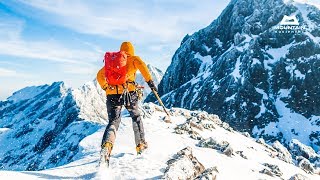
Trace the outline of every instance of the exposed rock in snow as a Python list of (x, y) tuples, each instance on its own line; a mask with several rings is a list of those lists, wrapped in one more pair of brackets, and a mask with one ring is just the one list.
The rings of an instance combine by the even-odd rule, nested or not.
[(289, 179), (290, 180), (311, 180), (309, 178), (301, 174), (296, 174)]
[(283, 160), (284, 162), (291, 163), (292, 165), (293, 161), (292, 156), (290, 153), (279, 141), (275, 141), (272, 145), (272, 147), (279, 153), (276, 156), (281, 160)]
[(315, 169), (314, 168), (308, 159), (305, 158), (301, 156), (297, 156), (296, 159), (298, 163), (298, 166), (306, 172), (311, 174), (315, 173)]
[(212, 167), (214, 168), (209, 168), (205, 170), (202, 174), (197, 177), (196, 180), (216, 180), (219, 172), (218, 171), (216, 167)]
[(200, 141), (198, 145), (201, 147), (208, 148), (216, 149), (217, 150), (223, 153), (228, 156), (234, 155), (233, 154), (233, 150), (229, 143), (230, 142), (224, 141), (219, 141), (214, 138), (215, 137), (210, 137), (210, 138), (203, 140)]
[(300, 156), (306, 158), (306, 159), (314, 164), (315, 164), (316, 167), (320, 167), (320, 155), (317, 154), (312, 148), (308, 146), (303, 144), (297, 140), (295, 139), (293, 139), (289, 144), (289, 150), (293, 156), (294, 157), (298, 157)]
[(176, 154), (173, 159), (172, 159), (167, 162), (168, 166), (165, 171), (164, 174), (163, 179), (173, 180), (178, 179), (193, 179), (197, 177), (202, 174), (205, 170), (205, 167), (196, 159), (192, 153), (192, 151), (191, 147), (186, 147), (188, 148), (183, 149)]
[(189, 117), (186, 122), (180, 125), (175, 128), (175, 132), (178, 134), (189, 134), (193, 139), (197, 139), (199, 140), (203, 138), (199, 135), (199, 131), (203, 131), (204, 129), (213, 131), (216, 128), (213, 126), (222, 126), (223, 123), (221, 121), (218, 116), (214, 115), (210, 115), (207, 113), (202, 112), (198, 112), (198, 113), (195, 112), (190, 115), (188, 113), (187, 117)]
[(236, 151), (236, 154), (239, 154), (242, 158), (247, 159), (248, 159), (247, 156), (246, 157), (243, 153), (243, 151)]
[(269, 163), (265, 163), (263, 164), (266, 168), (267, 169), (262, 169), (264, 170), (260, 171), (260, 173), (264, 173), (270, 176), (276, 176), (281, 177), (283, 174), (277, 165), (267, 164)]

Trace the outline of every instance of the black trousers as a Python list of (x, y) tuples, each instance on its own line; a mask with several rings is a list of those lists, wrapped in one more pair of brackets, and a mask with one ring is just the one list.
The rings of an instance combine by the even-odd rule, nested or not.
[[(119, 127), (121, 120), (121, 112), (123, 104), (128, 111), (129, 112), (132, 119), (132, 125), (134, 133), (135, 139), (135, 144), (137, 145), (140, 143), (144, 143), (145, 141), (145, 137), (143, 125), (141, 118), (140, 112), (138, 108), (138, 96), (136, 92), (131, 92), (126, 96), (127, 98), (126, 100), (121, 94), (117, 94), (107, 95), (107, 101), (106, 101), (108, 116), (109, 121), (104, 133), (102, 140), (101, 146), (103, 147), (106, 142), (110, 142), (110, 143), (114, 144), (116, 136), (116, 133)], [(130, 96), (130, 98), (127, 97)]]

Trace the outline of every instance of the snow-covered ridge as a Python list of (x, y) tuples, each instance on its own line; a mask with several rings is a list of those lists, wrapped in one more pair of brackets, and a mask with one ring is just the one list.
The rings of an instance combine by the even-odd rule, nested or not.
[(159, 106), (150, 103), (141, 105), (145, 113), (143, 117), (149, 149), (140, 157), (135, 155), (135, 148), (132, 129), (130, 119), (125, 112), (118, 133), (117, 140), (111, 158), (109, 170), (97, 168), (100, 146), (100, 141), (105, 127), (101, 127), (79, 142), (79, 151), (70, 163), (62, 166), (41, 171), (18, 172), (10, 171), (0, 171), (0, 178), (5, 179), (13, 176), (18, 178), (43, 179), (62, 179), (66, 178), (75, 179), (209, 179), (215, 177), (218, 179), (246, 179), (250, 180), (263, 179), (289, 179), (295, 177), (302, 177), (306, 179), (315, 179), (319, 178), (319, 168), (316, 164), (319, 160), (319, 156), (313, 152), (311, 148), (306, 146), (295, 140), (286, 148), (278, 142), (271, 145), (266, 144), (263, 139), (253, 139), (246, 133), (240, 133), (235, 131), (226, 123), (220, 120), (218, 116), (199, 111), (190, 111), (178, 108), (174, 108), (170, 109), (171, 117), (174, 123), (168, 124), (163, 121), (165, 114)]
[(56, 82), (51, 85), (46, 85), (42, 86), (25, 88), (15, 93), (4, 102), (0, 102), (0, 128), (3, 130), (0, 136), (0, 169), (23, 170), (34, 170), (45, 169), (65, 164), (71, 161), (74, 156), (78, 151), (78, 143), (86, 136), (94, 132), (99, 126), (99, 124), (81, 119), (78, 115), (79, 110), (72, 95), (72, 90), (66, 87), (63, 82)]
[(284, 0), (284, 3), (288, 4), (293, 3), (307, 4), (317, 7), (319, 10), (320, 8), (320, 2), (318, 2), (315, 0)]

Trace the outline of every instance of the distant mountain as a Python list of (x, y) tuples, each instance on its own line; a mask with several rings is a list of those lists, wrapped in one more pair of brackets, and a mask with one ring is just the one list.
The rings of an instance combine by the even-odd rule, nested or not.
[[(305, 144), (313, 147), (316, 151), (320, 150), (320, 33), (320, 10), (314, 6), (307, 4), (303, 4), (292, 1), (274, 0), (232, 0), (219, 17), (208, 26), (191, 35), (185, 36), (175, 54), (159, 86), (159, 92), (163, 100), (168, 107), (179, 107), (194, 110), (204, 110), (210, 113), (215, 113), (237, 130), (249, 132), (256, 137), (264, 137), (269, 143), (278, 140), (287, 144), (293, 139), (298, 139)], [(299, 21), (299, 26), (294, 25), (289, 28), (285, 26), (281, 26), (281, 22), (285, 15), (294, 17)], [(155, 101), (150, 95), (146, 101)]]
[(99, 124), (93, 122), (98, 122), (102, 120), (87, 116), (85, 120), (78, 114), (86, 109), (80, 107), (75, 100), (74, 93), (71, 89), (66, 88), (63, 82), (56, 82), (51, 85), (47, 85), (35, 87), (28, 87), (16, 92), (4, 102), (0, 102), (0, 169), (25, 170), (34, 170), (45, 169), (65, 164), (71, 161), (73, 157), (78, 151), (78, 145), (81, 140), (94, 132), (99, 128)]
[[(150, 65), (149, 63), (147, 66), (153, 78), (153, 80), (156, 86), (158, 86), (163, 76), (163, 72), (159, 69)], [(148, 85), (145, 81), (140, 72), (137, 73), (136, 82), (139, 84), (144, 87), (144, 98), (148, 96), (147, 95), (151, 93), (151, 90)]]

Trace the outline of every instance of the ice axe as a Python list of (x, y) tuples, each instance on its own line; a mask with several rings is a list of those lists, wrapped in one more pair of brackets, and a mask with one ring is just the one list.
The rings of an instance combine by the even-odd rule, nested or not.
[(159, 103), (163, 108), (166, 114), (167, 114), (167, 118), (164, 119), (164, 122), (168, 123), (172, 123), (170, 116), (166, 109), (166, 108), (163, 103), (157, 92), (157, 90), (156, 92), (153, 88), (152, 91), (156, 97)]

